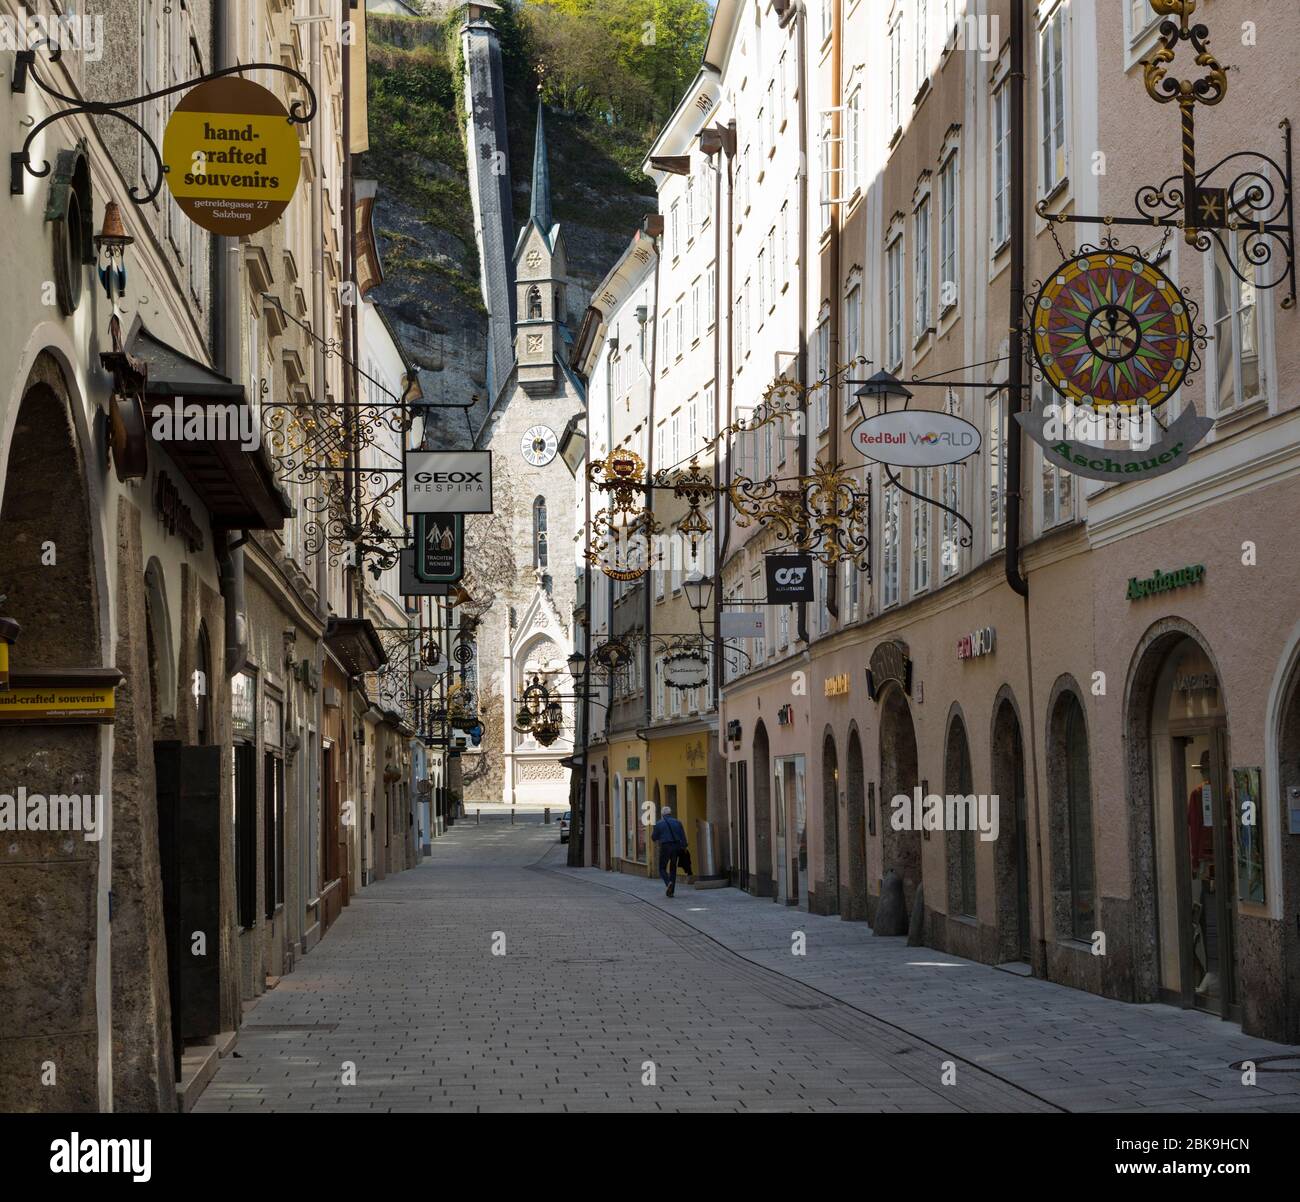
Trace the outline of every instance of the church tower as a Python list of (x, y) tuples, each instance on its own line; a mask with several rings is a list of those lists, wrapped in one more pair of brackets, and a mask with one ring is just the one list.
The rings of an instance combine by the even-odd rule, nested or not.
[(565, 296), (566, 258), (561, 228), (554, 223), (551, 205), (548, 152), (546, 139), (544, 107), (539, 98), (536, 129), (530, 216), (519, 236), (515, 251), (515, 272), (517, 291), (517, 312), (515, 350), (519, 384), (530, 395), (541, 396), (553, 394), (562, 384), (556, 358), (567, 350), (562, 329), (566, 322)]

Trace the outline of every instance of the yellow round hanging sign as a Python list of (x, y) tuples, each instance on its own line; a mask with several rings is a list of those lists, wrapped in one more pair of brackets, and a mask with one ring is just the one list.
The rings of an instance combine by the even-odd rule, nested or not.
[(167, 125), (162, 144), (167, 183), (180, 208), (194, 223), (215, 234), (231, 236), (250, 235), (277, 221), (294, 195), (300, 174), (300, 151), (297, 128), (282, 103), (271, 91), (250, 80), (232, 76), (200, 83), (182, 98)]

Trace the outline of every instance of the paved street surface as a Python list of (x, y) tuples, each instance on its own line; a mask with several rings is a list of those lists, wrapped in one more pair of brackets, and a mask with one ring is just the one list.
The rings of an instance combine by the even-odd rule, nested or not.
[[(196, 1107), (198, 1111), (811, 1110), (1300, 1110), (1300, 1073), (1260, 1072), (1257, 1085), (1247, 1088), (1229, 1062), (1294, 1051), (1244, 1036), (1231, 1024), (1167, 1007), (1125, 1005), (872, 935), (865, 925), (799, 913), (730, 889), (697, 892), (682, 883), (670, 900), (655, 881), (566, 867), (555, 826), (484, 816), (483, 825), (457, 824), (420, 867), (370, 887), (350, 905), (324, 941), (246, 1014), (235, 1056), (227, 1057)], [(806, 934), (806, 955), (792, 955), (795, 931)], [(343, 1084), (348, 1065), (355, 1066), (355, 1084)]]

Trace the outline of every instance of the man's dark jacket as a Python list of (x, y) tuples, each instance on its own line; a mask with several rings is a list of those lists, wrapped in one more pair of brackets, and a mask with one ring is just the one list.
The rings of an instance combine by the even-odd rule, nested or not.
[(684, 848), (688, 845), (683, 825), (674, 817), (668, 816), (660, 819), (653, 828), (652, 839), (660, 845), (661, 849), (674, 844), (679, 848)]

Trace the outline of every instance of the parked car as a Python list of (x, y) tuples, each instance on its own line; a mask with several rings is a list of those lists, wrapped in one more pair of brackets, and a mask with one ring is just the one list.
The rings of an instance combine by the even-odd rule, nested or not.
[(571, 811), (565, 811), (559, 819), (559, 842), (566, 843), (569, 839), (571, 816)]

